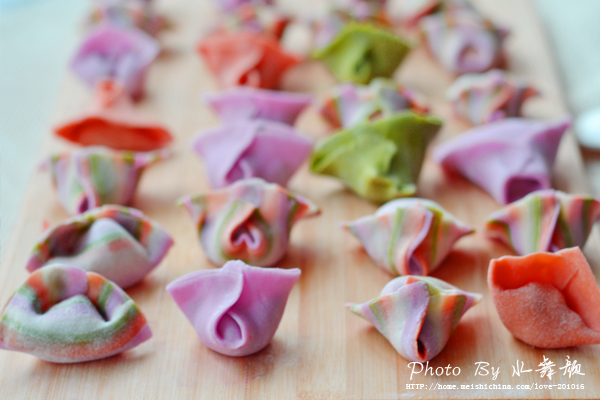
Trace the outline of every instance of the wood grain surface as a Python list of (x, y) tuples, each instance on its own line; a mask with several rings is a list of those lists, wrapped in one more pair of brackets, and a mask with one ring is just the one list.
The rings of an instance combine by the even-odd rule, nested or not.
[[(233, 359), (211, 351), (199, 342), (193, 329), (164, 289), (169, 282), (191, 271), (212, 267), (202, 252), (187, 213), (174, 205), (178, 197), (210, 190), (201, 161), (188, 149), (188, 141), (196, 131), (216, 125), (219, 120), (200, 100), (201, 91), (218, 90), (215, 81), (194, 51), (195, 44), (216, 14), (206, 1), (164, 0), (160, 7), (175, 26), (160, 38), (166, 50), (149, 72), (147, 99), (139, 105), (140, 110), (170, 126), (176, 137), (173, 158), (149, 169), (144, 176), (133, 205), (161, 223), (172, 235), (176, 243), (162, 264), (141, 283), (127, 291), (147, 316), (155, 337), (132, 351), (100, 361), (71, 365), (55, 365), (21, 353), (0, 351), (0, 399), (379, 399), (416, 398), (600, 398), (600, 345), (554, 350), (537, 350), (513, 338), (500, 322), (485, 283), (489, 259), (511, 253), (505, 246), (488, 241), (479, 233), (461, 240), (434, 276), (468, 291), (483, 293), (483, 301), (465, 315), (443, 351), (428, 365), (436, 368), (449, 366), (461, 368), (460, 376), (410, 376), (408, 361), (399, 356), (385, 339), (367, 323), (344, 309), (345, 302), (363, 302), (375, 297), (392, 277), (374, 265), (355, 238), (339, 229), (338, 221), (352, 219), (374, 212), (377, 207), (349, 192), (336, 180), (310, 175), (306, 164), (292, 180), (289, 188), (314, 200), (324, 211), (320, 217), (300, 222), (292, 232), (290, 249), (279, 267), (301, 267), (302, 276), (292, 292), (280, 326), (271, 344), (257, 355)], [(551, 56), (531, 2), (521, 0), (477, 1), (481, 9), (513, 31), (507, 43), (512, 74), (530, 80), (544, 95), (528, 103), (526, 116), (548, 118), (564, 114), (566, 110)], [(0, 270), (0, 308), (28, 276), (23, 266), (42, 230), (43, 220), (53, 224), (66, 218), (47, 174), (38, 173), (33, 176)], [(479, 228), (487, 215), (500, 207), (489, 195), (461, 177), (447, 176), (432, 161), (429, 152), (419, 185), (419, 196), (433, 199), (466, 222)], [(413, 51), (395, 78), (423, 93), (446, 123), (432, 147), (469, 127), (453, 119), (443, 97), (452, 77), (418, 48)], [(587, 193), (581, 157), (572, 133), (561, 144), (555, 171), (555, 187), (571, 192)], [(284, 88), (321, 93), (336, 83), (319, 63), (305, 63), (287, 75)], [(61, 122), (84, 111), (91, 94), (74, 77), (67, 75), (52, 123)], [(536, 370), (544, 355), (554, 361), (556, 374), (551, 381), (534, 372), (512, 377), (512, 365), (523, 360), (526, 369)], [(298, 129), (318, 139), (328, 130), (312, 108), (301, 117)], [(597, 278), (600, 274), (600, 237), (596, 229), (584, 250)], [(517, 390), (515, 386), (537, 384), (584, 384), (585, 390)], [(560, 370), (567, 356), (581, 364), (584, 376), (565, 377)], [(431, 385), (488, 384), (488, 389), (429, 390)], [(479, 360), (500, 371), (495, 381), (489, 376), (473, 376)], [(68, 146), (47, 134), (41, 157)], [(408, 390), (406, 384), (425, 384), (425, 390)], [(490, 389), (491, 384), (512, 385), (512, 389)], [(312, 3), (287, 1), (299, 8)]]

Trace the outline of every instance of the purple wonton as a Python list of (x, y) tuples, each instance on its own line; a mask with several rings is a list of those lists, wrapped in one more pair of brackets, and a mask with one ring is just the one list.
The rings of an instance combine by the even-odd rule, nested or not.
[(107, 78), (113, 79), (119, 82), (133, 98), (138, 99), (142, 97), (144, 92), (143, 82), (148, 68), (160, 51), (160, 45), (156, 40), (142, 31), (135, 29), (118, 28), (110, 25), (103, 25), (92, 31), (78, 50), (71, 64), (73, 71), (92, 88), (100, 81)]
[(507, 204), (517, 200), (534, 191), (551, 188), (551, 172), (561, 138), (570, 124), (568, 116), (550, 121), (542, 121), (520, 118), (510, 118), (474, 128), (454, 139), (439, 146), (434, 151), (434, 159), (445, 168), (457, 171), (487, 191), (501, 204)]
[(284, 186), (302, 163), (309, 156), (312, 146), (312, 141), (308, 138), (297, 133), (295, 129), (286, 124), (265, 120), (252, 120), (235, 122), (202, 132), (192, 140), (191, 146), (204, 160), (211, 184), (215, 188), (221, 188), (229, 185), (237, 180), (256, 177)]
[(286, 124), (293, 125), (298, 116), (312, 101), (312, 96), (307, 94), (300, 94), (252, 88), (246, 88), (240, 87), (231, 89), (218, 93), (209, 93), (205, 94), (204, 99), (219, 115), (222, 120), (227, 122), (254, 119), (262, 119), (281, 122)]
[(248, 265), (239, 260), (228, 261), (222, 268), (193, 272), (178, 279), (168, 285), (167, 290), (193, 326), (199, 338), (206, 346), (219, 353), (236, 357), (249, 355), (258, 352), (268, 345), (275, 333), (281, 320), (289, 294), (302, 272), (298, 269), (281, 269), (277, 268), (267, 269)]

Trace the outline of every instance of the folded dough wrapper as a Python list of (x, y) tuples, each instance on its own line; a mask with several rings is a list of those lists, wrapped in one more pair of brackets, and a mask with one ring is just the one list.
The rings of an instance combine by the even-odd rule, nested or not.
[(222, 87), (227, 88), (239, 86), (246, 86), (267, 89), (277, 89), (285, 72), (299, 63), (301, 59), (286, 52), (280, 45), (277, 39), (267, 34), (263, 34), (246, 31), (240, 31), (235, 33), (223, 32), (216, 32), (203, 39), (198, 45), (198, 51), (208, 67), (216, 77)]
[(285, 123), (289, 125), (293, 125), (300, 114), (312, 101), (312, 95), (244, 87), (240, 87), (230, 89), (217, 93), (205, 93), (204, 99), (217, 113), (223, 122), (242, 121), (256, 119), (262, 119)]
[(114, 283), (95, 273), (90, 273), (69, 265), (54, 265), (37, 270), (30, 275), (26, 281), (13, 295), (4, 309), (0, 321), (0, 348), (28, 353), (44, 360), (57, 363), (74, 363), (102, 359), (131, 349), (151, 338), (152, 334), (147, 324), (146, 319), (133, 300)]
[(475, 125), (483, 124), (509, 117), (517, 117), (521, 115), (521, 109), (524, 102), (531, 97), (538, 95), (537, 91), (530, 86), (513, 81), (502, 71), (496, 69), (483, 74), (466, 74), (457, 78), (447, 91), (446, 96), (448, 100), (452, 105), (455, 115), (468, 121)]
[(140, 281), (158, 265), (173, 244), (172, 238), (159, 224), (133, 208), (111, 205), (106, 205), (70, 218), (44, 232), (35, 246), (26, 266), (28, 271), (32, 272), (48, 265), (66, 264), (100, 274), (123, 288), (127, 288)]
[(371, 201), (382, 203), (398, 197), (412, 196), (416, 191), (416, 185), (424, 159), (427, 146), (441, 128), (442, 122), (438, 118), (421, 116), (409, 111), (384, 119), (362, 123), (336, 133), (317, 144), (311, 159), (311, 171), (316, 174), (328, 175), (338, 178), (359, 195)]
[(325, 47), (316, 49), (313, 53), (314, 57), (323, 61), (336, 78), (341, 82), (349, 81), (361, 84), (367, 84), (377, 77), (383, 77), (390, 78), (409, 52), (411, 46), (399, 37), (381, 27), (366, 23), (349, 22), (343, 27), (332, 41)]
[(242, 7), (249, 5), (258, 5), (256, 6), (265, 5), (271, 5), (275, 2), (272, 0), (215, 0), (213, 1), (223, 12), (233, 12)]
[(261, 178), (268, 182), (276, 183), (282, 186), (286, 186), (288, 181), (310, 154), (312, 147), (312, 140), (300, 134), (292, 127), (283, 123), (264, 120), (256, 120), (244, 121), (240, 120), (200, 132), (191, 142), (191, 147), (204, 161), (211, 185), (215, 188), (222, 188), (242, 179)]
[(164, 18), (156, 13), (153, 0), (121, 0), (117, 1), (109, 0), (94, 0), (92, 6), (93, 10), (89, 21), (94, 25), (99, 25), (103, 24), (131, 29), (134, 28), (141, 30), (154, 37), (164, 28), (167, 24)]
[(266, 347), (272, 339), (281, 320), (289, 294), (301, 273), (300, 269), (261, 268), (248, 265), (238, 260), (227, 262), (222, 268), (192, 272), (167, 285), (167, 290), (193, 326), (201, 342), (216, 352), (230, 356), (244, 356), (256, 353)]
[(493, 302), (503, 324), (515, 337), (532, 346), (543, 348), (559, 348), (600, 343), (600, 289), (586, 259), (579, 247), (574, 247), (554, 253), (536, 253), (521, 257), (507, 256), (497, 259), (491, 260), (488, 272), (488, 284)]
[(399, 112), (406, 110), (412, 110), (418, 113), (428, 113), (428, 108), (415, 92), (406, 87), (397, 85), (394, 81), (384, 78), (374, 78), (369, 85), (359, 85), (347, 82), (334, 87), (325, 97), (319, 106), (319, 114), (335, 128), (351, 127), (361, 122), (368, 121), (390, 117)]
[(446, 169), (458, 172), (491, 194), (498, 203), (507, 204), (520, 199), (535, 190), (550, 189), (552, 171), (559, 144), (570, 123), (568, 116), (548, 121), (534, 120), (522, 118), (508, 118), (474, 128), (438, 146), (434, 151), (434, 159)]
[(482, 296), (476, 293), (465, 292), (441, 280), (432, 277), (412, 276), (402, 276), (391, 281), (382, 289), (381, 296), (362, 304), (347, 303), (346, 307), (355, 314), (369, 321), (390, 343), (401, 356), (408, 360), (416, 362), (423, 362), (431, 360), (442, 351), (459, 321), (467, 310), (481, 300)]
[(260, 34), (265, 34), (270, 35), (277, 39), (281, 38), (287, 26), (293, 20), (279, 8), (262, 4), (252, 3), (248, 3), (229, 13), (223, 14), (218, 22), (214, 31), (219, 32), (229, 32), (233, 33), (241, 31), (247, 31)]
[(126, 28), (114, 26), (110, 24), (102, 24), (91, 31), (76, 53), (71, 63), (71, 68), (89, 87), (94, 88), (100, 80), (110, 79), (118, 81), (135, 100), (140, 99), (144, 94), (144, 81), (149, 67), (159, 54), (160, 46), (157, 40), (137, 28)]
[(107, 204), (129, 205), (132, 201), (140, 178), (145, 168), (156, 162), (166, 159), (169, 154), (166, 150), (146, 153), (122, 151), (113, 151), (103, 147), (95, 146), (82, 148), (71, 153), (63, 153), (52, 155), (42, 167), (50, 169), (54, 185), (57, 189), (60, 201), (64, 208), (71, 214), (77, 214)]
[(378, 266), (395, 275), (428, 275), (439, 266), (451, 250), (455, 242), (463, 236), (473, 233), (473, 229), (462, 222), (445, 210), (437, 203), (427, 199), (410, 198), (392, 200), (381, 207), (372, 215), (368, 215), (353, 221), (344, 223), (343, 227), (359, 239), (367, 252)]
[(292, 194), (279, 185), (266, 182), (258, 177), (238, 181), (227, 187), (202, 195), (182, 198), (179, 203), (187, 209), (198, 232), (201, 244), (207, 257), (217, 266), (223, 266), (227, 261), (238, 259), (252, 265), (263, 267), (272, 266), (282, 259), (287, 249), (290, 229), (301, 218), (319, 215), (319, 208), (308, 200)]
[(139, 114), (122, 86), (114, 80), (104, 80), (99, 82), (96, 88), (94, 99), (89, 111), (82, 116), (55, 128), (54, 130), (56, 134), (66, 140), (86, 146), (104, 146), (119, 150), (142, 151), (151, 151), (166, 147), (172, 140), (172, 136), (166, 128), (154, 122)]
[(574, 195), (555, 190), (549, 189), (534, 192), (515, 202), (495, 212), (488, 217), (486, 223), (486, 235), (491, 238), (496, 239), (510, 246), (517, 254), (524, 255), (539, 252), (555, 252), (562, 249), (576, 246), (583, 247), (595, 222), (600, 221), (600, 201), (590, 196)]
[(469, 7), (455, 7), (422, 18), (419, 22), (419, 27), (428, 52), (444, 67), (455, 74), (474, 73), (481, 73), (503, 65), (505, 61), (503, 46), (504, 40), (508, 34), (507, 30), (494, 24)]

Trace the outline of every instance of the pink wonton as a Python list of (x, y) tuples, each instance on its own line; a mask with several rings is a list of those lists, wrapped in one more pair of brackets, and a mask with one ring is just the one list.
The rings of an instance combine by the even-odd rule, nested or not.
[(312, 140), (299, 134), (291, 127), (286, 124), (264, 120), (235, 122), (202, 132), (192, 140), (192, 147), (204, 160), (211, 184), (215, 188), (222, 188), (238, 180), (256, 177), (284, 186), (310, 153), (312, 146)]
[(517, 200), (534, 191), (551, 188), (551, 174), (555, 158), (561, 138), (570, 124), (569, 118), (565, 117), (550, 121), (540, 121), (521, 118), (510, 118), (477, 127), (437, 147), (434, 152), (434, 159), (445, 168), (457, 171), (490, 193), (500, 204), (507, 204)]
[(75, 216), (47, 230), (35, 246), (26, 266), (29, 273), (48, 265), (65, 264), (100, 274), (123, 288), (131, 286), (140, 281), (158, 265), (173, 244), (172, 238), (160, 225), (136, 209), (112, 205), (106, 205)]
[(102, 25), (91, 32), (77, 52), (71, 64), (73, 71), (92, 88), (96, 86), (100, 80), (108, 79), (114, 79), (122, 85), (133, 98), (138, 99), (144, 95), (144, 78), (150, 65), (158, 55), (160, 51), (160, 45), (156, 40), (142, 31), (135, 29), (120, 28), (108, 25)]
[(502, 49), (503, 42), (508, 33), (505, 29), (497, 27), (488, 20), (479, 15), (476, 11), (467, 7), (459, 7), (434, 14), (421, 19), (419, 25), (429, 51), (443, 66), (452, 72), (459, 74), (468, 73), (480, 73), (499, 66), (504, 62), (504, 55)]
[(197, 271), (181, 277), (167, 286), (167, 290), (193, 326), (199, 338), (206, 346), (219, 353), (231, 356), (245, 356), (258, 352), (267, 346), (273, 337), (281, 320), (289, 294), (301, 273), (298, 268), (289, 270), (275, 268), (267, 269), (250, 266), (240, 261), (230, 261), (219, 269)]
[(483, 74), (466, 74), (459, 77), (450, 87), (447, 92), (447, 98), (451, 103), (456, 115), (467, 120), (476, 125), (492, 122), (503, 118), (520, 116), (521, 107), (527, 99), (539, 93), (533, 88), (526, 85), (514, 82), (501, 70), (493, 70)]
[(218, 93), (207, 93), (204, 97), (207, 103), (213, 107), (219, 115), (222, 120), (227, 122), (254, 119), (262, 119), (280, 122), (293, 125), (299, 115), (312, 101), (312, 96), (307, 94), (301, 94), (252, 88), (239, 87), (234, 88)]
[(145, 168), (154, 163), (168, 157), (168, 151), (141, 153), (112, 151), (103, 147), (86, 147), (73, 152), (54, 155), (42, 166), (50, 168), (54, 184), (58, 191), (60, 202), (67, 211), (72, 214), (78, 214), (105, 204), (129, 205), (133, 198), (140, 178)]

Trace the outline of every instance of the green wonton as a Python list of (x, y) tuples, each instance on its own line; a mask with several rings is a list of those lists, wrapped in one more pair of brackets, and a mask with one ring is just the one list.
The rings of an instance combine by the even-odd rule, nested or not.
[(416, 185), (425, 155), (426, 147), (441, 127), (443, 121), (434, 117), (424, 117), (408, 111), (381, 120), (361, 123), (349, 129), (343, 130), (326, 139), (318, 144), (311, 158), (311, 171), (316, 174), (329, 175), (339, 178), (359, 195), (374, 202), (385, 202), (395, 198), (413, 195), (416, 191)]
[(350, 22), (344, 26), (332, 42), (328, 44), (325, 48), (316, 50), (312, 55), (322, 60), (336, 77), (340, 81), (351, 81), (361, 84), (367, 84), (376, 77), (390, 77), (403, 60), (410, 49), (410, 45), (398, 37), (384, 30), (377, 28), (372, 25)]

